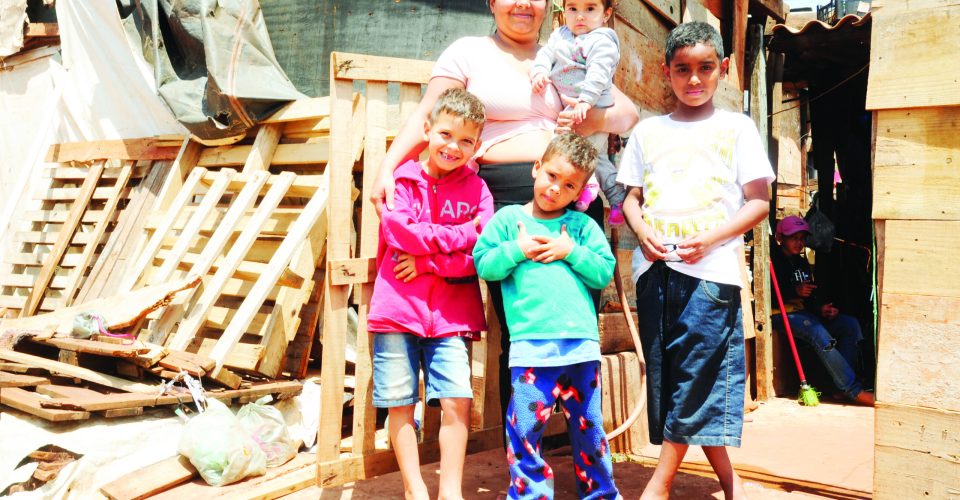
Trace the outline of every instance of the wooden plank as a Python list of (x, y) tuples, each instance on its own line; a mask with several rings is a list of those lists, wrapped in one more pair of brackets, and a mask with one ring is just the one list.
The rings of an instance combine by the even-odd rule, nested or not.
[[(32, 210), (23, 212), (23, 220), (33, 222), (48, 224), (62, 224), (66, 222), (70, 214), (69, 210)], [(86, 210), (81, 218), (81, 223), (95, 223), (103, 218), (103, 211), (94, 209), (92, 210)]]
[(94, 300), (81, 305), (59, 308), (54, 312), (25, 318), (9, 319), (0, 319), (0, 332), (43, 333), (50, 337), (55, 330), (63, 336), (68, 336), (72, 331), (74, 317), (81, 312), (93, 310), (105, 314), (105, 326), (108, 330), (117, 331), (131, 326), (136, 323), (148, 313), (168, 301), (179, 291), (200, 285), (200, 277), (188, 277), (187, 279), (139, 289), (133, 292)]
[(64, 349), (68, 349), (73, 351), (111, 357), (126, 358), (138, 357), (138, 355), (150, 352), (150, 348), (139, 342), (135, 342), (128, 345), (111, 343), (94, 340), (71, 338), (55, 338), (39, 339), (38, 342), (51, 345)]
[[(325, 139), (317, 142), (297, 144), (282, 144), (278, 145), (271, 160), (271, 165), (282, 166), (313, 165), (327, 163), (330, 155), (329, 141)], [(253, 145), (233, 145), (207, 148), (201, 154), (196, 165), (204, 167), (237, 167), (245, 164), (253, 149)]]
[[(345, 358), (347, 327), (347, 308), (349, 304), (349, 291), (347, 286), (333, 285), (327, 278), (324, 282), (323, 326), (321, 372), (321, 396), (319, 425), (317, 443), (318, 447), (317, 457), (319, 468), (318, 477), (324, 473), (323, 462), (336, 462), (340, 456), (340, 436), (343, 417), (343, 387), (346, 363)], [(349, 192), (353, 184), (352, 174), (353, 162), (352, 154), (343, 148), (334, 148), (327, 170), (330, 176), (330, 198), (327, 205), (328, 236), (326, 253), (329, 260), (341, 260), (352, 257), (350, 240), (353, 205)], [(351, 116), (353, 84), (352, 80), (337, 79), (338, 53), (331, 53), (331, 77), (330, 81), (331, 111), (331, 142), (335, 144), (351, 144), (351, 126), (347, 117)], [(352, 61), (349, 57), (340, 62)]]
[(0, 404), (6, 405), (32, 415), (54, 422), (84, 420), (90, 418), (90, 412), (80, 411), (49, 409), (42, 408), (39, 403), (44, 399), (35, 393), (19, 388), (7, 388), (0, 391)]
[(928, 295), (944, 297), (960, 297), (960, 280), (943, 278), (960, 275), (960, 261), (956, 258), (955, 249), (960, 248), (960, 221), (887, 220), (885, 224), (884, 294)]
[(176, 158), (184, 138), (177, 136), (169, 137), (156, 137), (136, 139), (109, 140), (89, 142), (71, 142), (51, 145), (44, 160), (49, 163), (86, 162), (107, 159), (130, 160), (172, 160)]
[(0, 388), (25, 387), (35, 387), (41, 385), (50, 384), (49, 378), (12, 373), (0, 371)]
[[(148, 242), (135, 263), (118, 287), (118, 292), (131, 291), (137, 283), (142, 275), (150, 264), (163, 243), (164, 238), (169, 231), (177, 214), (181, 211), (190, 199), (200, 181), (206, 172), (205, 168), (196, 168), (192, 170), (173, 200), (167, 213), (171, 214), (154, 233)], [(175, 168), (170, 174), (176, 176)]]
[[(279, 207), (272, 212), (269, 218), (261, 228), (261, 236), (281, 236), (287, 234), (291, 225), (302, 211), (302, 207), (291, 208)], [(211, 234), (216, 231), (222, 228), (221, 220), (229, 208), (219, 207), (204, 220), (200, 230), (201, 234)], [(187, 220), (193, 213), (196, 207), (186, 207), (184, 211), (178, 216), (172, 227), (173, 230), (182, 230)], [(143, 225), (144, 229), (149, 230), (155, 229), (167, 215), (162, 213), (150, 214)], [(241, 232), (250, 221), (252, 213), (243, 213), (233, 229), (234, 234)], [(236, 206), (236, 201), (231, 206)]]
[[(65, 181), (72, 181), (78, 183), (82, 182), (87, 176), (90, 168), (78, 167), (70, 167), (60, 166), (44, 169), (42, 176), (49, 179)], [(107, 164), (101, 177), (103, 179), (115, 179), (122, 175), (123, 165), (111, 164)], [(130, 178), (144, 178), (152, 168), (147, 166), (135, 164)]]
[(166, 179), (158, 195), (154, 204), (150, 209), (153, 210), (164, 210), (172, 206), (173, 202), (183, 189), (185, 181), (196, 167), (200, 155), (205, 146), (194, 140), (186, 140), (182, 145)]
[(103, 162), (98, 162), (92, 166), (80, 189), (77, 197), (72, 205), (67, 219), (58, 232), (56, 240), (37, 277), (26, 302), (20, 312), (20, 317), (30, 316), (34, 314), (42, 299), (45, 290), (53, 277), (59, 262), (71, 241), (79, 225), (83, 213), (89, 204), (94, 191), (99, 181), (104, 168)]
[(84, 247), (80, 261), (70, 274), (68, 283), (62, 293), (64, 305), (71, 305), (79, 287), (85, 278), (86, 272), (99, 248), (99, 242), (103, 239), (108, 227), (113, 221), (114, 215), (122, 196), (131, 177), (133, 166), (132, 162), (126, 162), (115, 182), (114, 189), (114, 196), (110, 197), (103, 209), (103, 217), (94, 226), (90, 233), (91, 243)]
[(876, 438), (874, 472), (874, 499), (924, 498), (954, 498), (960, 490), (960, 462), (957, 458), (957, 451), (960, 447), (960, 412), (878, 403), (876, 410)]
[(874, 184), (873, 215), (874, 219), (917, 219), (960, 220), (960, 205), (954, 202), (960, 198), (960, 171), (956, 164), (960, 159), (960, 140), (957, 136), (957, 128), (960, 121), (960, 107), (939, 107), (933, 108), (880, 110), (875, 113), (876, 137), (874, 160)]
[[(81, 194), (80, 188), (61, 188), (51, 188), (40, 192), (35, 195), (34, 199), (50, 202), (72, 202), (78, 199)], [(112, 187), (98, 187), (93, 190), (91, 199), (97, 201), (105, 201), (109, 199), (113, 192)], [(127, 198), (128, 190), (125, 189), (122, 194), (123, 198)]]
[(742, 103), (742, 92), (745, 87), (744, 76), (745, 72), (746, 36), (749, 4), (749, 0), (733, 0), (733, 16), (731, 29), (732, 47), (731, 53), (728, 55), (730, 59), (729, 79), (733, 79), (733, 86), (737, 91), (741, 93), (741, 105)]
[(258, 206), (250, 225), (244, 230), (233, 244), (224, 261), (212, 278), (205, 286), (203, 293), (184, 318), (175, 335), (168, 345), (173, 349), (182, 351), (199, 330), (202, 325), (209, 310), (214, 304), (228, 281), (256, 239), (259, 232), (259, 228), (266, 220), (273, 209), (279, 204), (287, 189), (296, 176), (289, 172), (284, 172), (266, 195)]
[(750, 0), (750, 5), (751, 9), (759, 9), (763, 14), (774, 18), (777, 23), (781, 23), (785, 22), (787, 13), (782, 0)]
[(213, 374), (218, 372), (227, 354), (237, 342), (264, 302), (269, 291), (274, 288), (281, 273), (287, 268), (297, 249), (308, 236), (326, 206), (327, 198), (327, 190), (318, 190), (306, 205), (302, 214), (297, 220), (269, 263), (265, 273), (261, 275), (248, 295), (239, 308), (236, 315), (222, 335), (210, 357), (219, 362)]
[(262, 121), (261, 124), (267, 124), (298, 121), (302, 120), (313, 119), (329, 116), (330, 112), (330, 96), (325, 96), (298, 100), (290, 102)]
[(261, 171), (267, 171), (272, 161), (272, 158), (279, 144), (280, 138), (284, 129), (283, 125), (270, 123), (265, 123), (260, 126), (248, 157), (242, 168), (242, 173), (251, 173)]
[[(634, 350), (633, 340), (622, 312), (599, 313), (599, 332), (601, 353), (608, 354)], [(637, 321), (637, 317), (636, 313), (632, 313), (635, 324)]]
[(30, 22), (26, 24), (23, 36), (26, 38), (45, 37), (59, 37), (59, 25), (56, 23), (52, 23)]
[(885, 293), (881, 313), (882, 320), (879, 336), (877, 378), (877, 400), (887, 403), (923, 406), (960, 411), (960, 351), (957, 347), (957, 340), (960, 336), (960, 297), (941, 297)]
[(0, 359), (17, 362), (45, 369), (53, 373), (57, 373), (121, 390), (129, 392), (153, 394), (157, 392), (159, 386), (133, 382), (97, 372), (84, 368), (50, 360), (40, 357), (0, 348)]
[[(944, 55), (960, 52), (960, 23), (955, 21), (960, 18), (960, 5), (950, 1), (951, 5), (927, 8), (911, 8), (907, 16), (885, 9), (878, 9), (873, 15), (871, 34), (871, 55), (866, 104), (866, 109), (879, 109), (953, 106), (960, 105), (960, 96), (956, 91), (960, 77), (960, 67), (950, 64), (940, 64), (944, 59)], [(928, 47), (940, 47), (942, 51), (931, 52)], [(929, 71), (933, 67), (937, 67), (937, 71)]]
[[(428, 83), (435, 62), (337, 52), (331, 52), (331, 80), (338, 79), (364, 80), (382, 82), (399, 82), (424, 84)], [(350, 102), (353, 92), (343, 95), (344, 100)], [(331, 100), (336, 104), (331, 85)]]

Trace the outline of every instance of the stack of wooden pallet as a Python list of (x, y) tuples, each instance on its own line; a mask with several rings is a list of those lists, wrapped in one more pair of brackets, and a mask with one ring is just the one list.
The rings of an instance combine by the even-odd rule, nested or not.
[[(47, 160), (62, 163), (49, 173), (50, 182), (37, 201), (37, 210), (27, 211), (28, 224), (17, 234), (22, 251), (8, 262), (1, 299), (8, 319), (0, 320), (0, 334), (5, 340), (3, 358), (54, 373), (91, 370), (71, 377), (130, 392), (157, 392), (155, 375), (168, 379), (184, 372), (242, 392), (225, 392), (227, 398), (240, 397), (249, 385), (242, 376), (274, 379), (287, 373), (303, 377), (318, 320), (326, 229), (327, 174), (325, 168), (329, 154), (329, 99), (313, 99), (291, 103), (234, 144), (208, 147), (194, 141), (160, 139), (55, 145)], [(48, 388), (3, 392), (4, 403), (53, 419), (77, 419), (94, 407), (115, 410), (137, 398), (111, 396), (89, 406), (50, 400)], [(103, 319), (104, 334), (82, 339), (71, 338), (74, 318), (83, 312)], [(113, 343), (109, 333), (129, 333), (137, 338), (131, 345)], [(16, 352), (9, 347), (25, 336), (31, 340), (18, 343)], [(360, 156), (359, 141), (350, 154)], [(352, 105), (363, 109), (358, 95)], [(282, 393), (290, 388), (283, 385), (274, 387)], [(115, 376), (144, 379), (135, 382)], [(76, 412), (52, 414), (48, 410)], [(174, 160), (149, 164), (155, 159)]]

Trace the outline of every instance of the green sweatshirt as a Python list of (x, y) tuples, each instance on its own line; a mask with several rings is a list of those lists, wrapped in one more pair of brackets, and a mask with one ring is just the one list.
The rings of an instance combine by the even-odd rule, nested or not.
[[(603, 231), (592, 219), (582, 213), (568, 210), (564, 215), (555, 219), (545, 220), (536, 219), (523, 212), (522, 206), (507, 206), (498, 211), (482, 231), (473, 252), (475, 266), (480, 277), (489, 281), (502, 281), (502, 293), (511, 341), (543, 339), (599, 339), (596, 312), (588, 288), (599, 289), (605, 287), (613, 275), (615, 260)], [(575, 247), (565, 259), (545, 264), (528, 260), (517, 245), (518, 221), (523, 222), (528, 234), (558, 237), (564, 224)]]

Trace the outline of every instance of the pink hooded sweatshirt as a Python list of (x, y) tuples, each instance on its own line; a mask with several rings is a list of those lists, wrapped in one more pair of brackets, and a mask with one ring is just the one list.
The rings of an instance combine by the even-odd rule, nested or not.
[[(438, 180), (425, 173), (419, 162), (410, 160), (395, 169), (396, 186), (394, 208), (382, 212), (377, 262), (378, 271), (368, 317), (368, 330), (372, 332), (403, 332), (430, 338), (457, 335), (477, 340), (480, 331), (486, 329), (484, 310), (472, 254), (479, 232), (473, 221), (479, 215), (482, 228), (494, 213), (492, 197), (484, 181), (469, 168), (461, 167)], [(395, 278), (396, 255), (399, 251), (416, 256), (417, 277), (406, 283)]]

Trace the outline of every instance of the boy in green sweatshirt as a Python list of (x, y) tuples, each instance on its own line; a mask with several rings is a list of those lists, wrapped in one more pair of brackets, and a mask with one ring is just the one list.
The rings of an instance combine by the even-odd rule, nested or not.
[(615, 261), (602, 229), (588, 216), (566, 208), (579, 194), (597, 164), (597, 152), (586, 139), (571, 133), (555, 137), (532, 170), (535, 199), (523, 206), (508, 206), (497, 212), (481, 233), (473, 252), (475, 266), (481, 279), (501, 281), (511, 345), (509, 362), (513, 390), (505, 419), (508, 461), (511, 475), (510, 498), (552, 496), (553, 473), (539, 452), (545, 425), (558, 399), (567, 421), (580, 498), (617, 498), (619, 494), (613, 482), (611, 456), (602, 426), (599, 341), (596, 313), (589, 289), (602, 289), (612, 277)]

